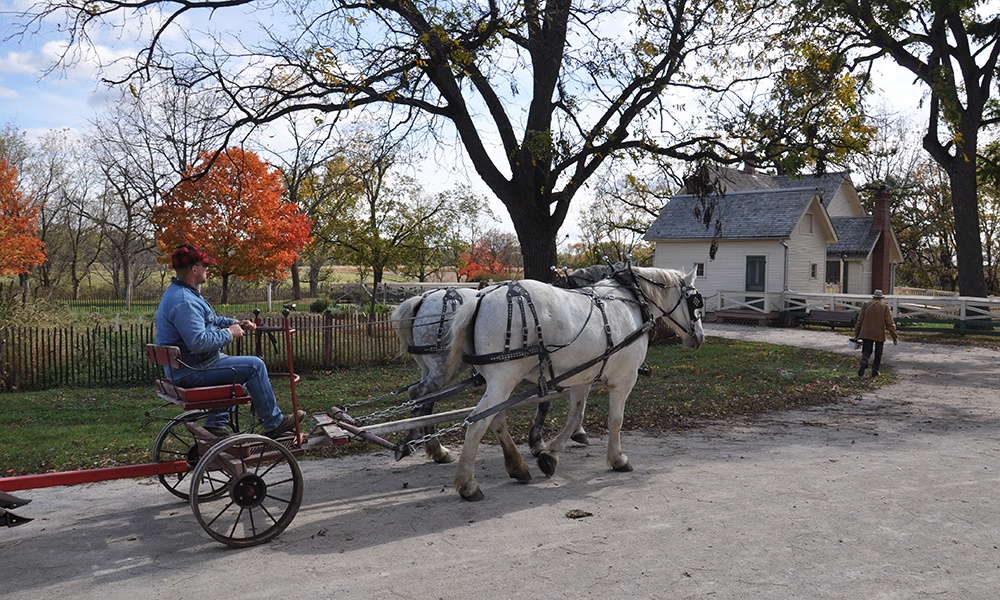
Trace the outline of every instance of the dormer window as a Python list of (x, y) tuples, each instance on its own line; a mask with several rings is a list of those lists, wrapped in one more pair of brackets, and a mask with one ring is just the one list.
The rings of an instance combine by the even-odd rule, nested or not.
[(814, 233), (814, 222), (812, 213), (806, 213), (803, 218), (801, 226), (802, 233), (806, 234), (810, 234)]

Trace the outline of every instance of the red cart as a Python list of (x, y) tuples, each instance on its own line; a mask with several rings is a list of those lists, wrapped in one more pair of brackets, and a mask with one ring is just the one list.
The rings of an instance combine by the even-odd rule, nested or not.
[[(241, 384), (191, 388), (180, 388), (167, 378), (156, 380), (157, 396), (184, 409), (183, 413), (169, 419), (154, 440), (151, 463), (126, 466), (0, 478), (0, 525), (15, 526), (32, 521), (11, 511), (29, 502), (8, 493), (13, 491), (120, 479), (155, 476), (169, 492), (189, 503), (199, 523), (213, 539), (235, 548), (263, 544), (281, 533), (295, 517), (303, 498), (303, 479), (296, 457), (309, 450), (330, 445), (340, 445), (357, 438), (395, 451), (398, 458), (411, 450), (415, 442), (391, 442), (380, 436), (450, 421), (461, 421), (472, 412), (471, 408), (363, 426), (335, 406), (330, 413), (312, 415), (317, 424), (306, 434), (297, 419), (294, 432), (276, 440), (254, 432), (258, 422), (246, 414), (251, 399)], [(257, 326), (258, 355), (261, 335), (283, 334), (287, 357), (288, 373), (271, 373), (272, 377), (289, 377), (293, 414), (298, 415), (296, 384), (299, 378), (294, 370), (288, 309), (284, 310), (281, 327)], [(218, 438), (198, 424), (210, 411), (228, 409), (234, 435)], [(146, 345), (147, 358), (158, 366), (181, 367), (178, 347)], [(439, 400), (480, 384), (481, 380), (471, 378), (429, 396), (404, 403), (410, 407)], [(387, 395), (404, 392), (407, 386)]]

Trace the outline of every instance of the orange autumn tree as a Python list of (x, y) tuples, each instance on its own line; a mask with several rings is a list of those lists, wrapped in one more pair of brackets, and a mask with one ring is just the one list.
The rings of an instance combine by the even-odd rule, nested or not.
[(175, 247), (189, 243), (196, 244), (218, 260), (213, 272), (222, 278), (222, 304), (228, 303), (229, 278), (233, 276), (253, 280), (282, 278), (298, 257), (298, 253), (308, 244), (312, 224), (308, 216), (300, 212), (297, 204), (284, 201), (284, 189), (279, 172), (252, 152), (235, 147), (226, 150), (212, 161), (213, 155), (204, 151), (199, 157), (199, 162), (184, 173), (184, 179), (153, 208), (151, 219), (158, 231), (156, 239), (167, 263)]
[(0, 274), (25, 276), (30, 268), (42, 264), (45, 260), (44, 243), (38, 238), (37, 227), (40, 207), (17, 189), (18, 172), (16, 168), (4, 159), (0, 158)]
[(458, 275), (463, 276), (469, 281), (485, 281), (489, 279), (508, 279), (515, 265), (505, 256), (506, 253), (503, 248), (498, 248), (487, 236), (476, 241), (465, 251), (461, 253), (458, 259), (459, 266)]

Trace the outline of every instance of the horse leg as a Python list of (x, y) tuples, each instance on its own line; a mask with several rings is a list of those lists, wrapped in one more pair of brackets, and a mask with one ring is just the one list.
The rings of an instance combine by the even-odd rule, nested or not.
[[(448, 463), (453, 462), (454, 458), (446, 447), (442, 445), (437, 437), (428, 437), (424, 443), (424, 448), (427, 456), (438, 463)], [(420, 382), (410, 387), (408, 393), (411, 400), (412, 400), (437, 390), (428, 383), (426, 377)], [(405, 442), (416, 441), (435, 432), (433, 426), (429, 426), (422, 429), (409, 429)], [(411, 417), (424, 416), (429, 415), (433, 412), (434, 404), (430, 403), (411, 409)], [(404, 451), (404, 456), (409, 455), (409, 445)]]
[[(545, 446), (543, 438), (545, 421), (549, 412), (551, 406), (551, 402), (547, 401), (545, 402), (539, 402), (536, 406), (536, 414), (529, 430), (528, 440), (532, 455), (537, 457), (545, 450)], [(585, 445), (589, 445), (589, 439), (585, 430), (581, 423), (576, 428), (570, 438), (576, 442)]]
[(483, 499), (484, 495), (474, 475), (475, 461), (479, 443), (489, 427), (490, 417), (471, 423), (466, 430), (465, 441), (457, 463), (457, 468), (454, 480), (454, 485), (460, 496), (467, 501), (478, 501)]
[(529, 429), (528, 440), (532, 455), (536, 457), (544, 450), (543, 438), (545, 421), (551, 407), (551, 402), (547, 401), (536, 404), (536, 414)]
[(624, 410), (625, 402), (632, 388), (632, 384), (625, 387), (609, 387), (609, 408), (608, 425), (609, 433), (607, 449), (607, 457), (608, 463), (613, 470), (620, 472), (629, 472), (633, 470), (626, 455), (622, 452), (621, 443), (621, 430), (624, 419)]
[(566, 421), (563, 427), (551, 443), (546, 446), (538, 455), (538, 465), (545, 475), (550, 476), (554, 474), (559, 459), (559, 455), (564, 451), (567, 441), (572, 438), (580, 427), (585, 409), (587, 397), (591, 388), (590, 384), (570, 388), (569, 395), (569, 408)]
[(525, 483), (531, 480), (530, 470), (514, 441), (507, 426), (505, 410), (495, 416), (490, 425), (503, 451), (505, 468), (510, 477), (521, 483)]
[[(501, 410), (498, 414), (475, 421), (467, 426), (464, 444), (459, 456), (454, 482), (455, 488), (463, 499), (470, 501), (480, 501), (484, 496), (475, 477), (475, 463), (479, 444), (483, 436), (490, 427), (493, 420), (504, 414)], [(517, 375), (503, 379), (504, 370), (500, 370), (492, 380), (485, 372), (487, 379), (486, 391), (472, 413), (480, 413), (500, 404), (510, 396), (521, 377)], [(493, 431), (502, 431), (509, 438), (509, 432), (505, 426)], [(503, 435), (498, 432), (498, 438), (502, 439)], [(512, 439), (509, 446), (514, 447)]]

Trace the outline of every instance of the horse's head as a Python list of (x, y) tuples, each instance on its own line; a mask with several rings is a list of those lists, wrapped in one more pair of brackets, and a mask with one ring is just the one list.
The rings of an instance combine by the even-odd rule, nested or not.
[(694, 270), (686, 274), (679, 271), (651, 268), (641, 268), (635, 267), (634, 271), (641, 289), (647, 300), (653, 317), (664, 319), (668, 324), (682, 339), (685, 347), (698, 348), (704, 342), (704, 334), (701, 319), (704, 308), (704, 299), (694, 286), (696, 275)]

